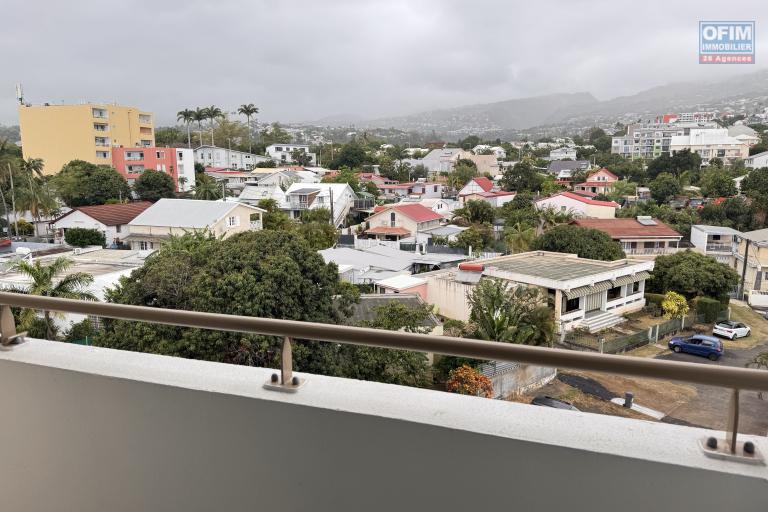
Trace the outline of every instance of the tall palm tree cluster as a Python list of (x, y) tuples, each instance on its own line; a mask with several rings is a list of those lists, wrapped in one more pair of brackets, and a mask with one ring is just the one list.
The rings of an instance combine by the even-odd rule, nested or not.
[[(42, 218), (54, 215), (58, 210), (60, 206), (43, 173), (44, 163), (42, 159), (34, 158), (23, 159), (8, 148), (6, 142), (0, 142), (0, 201), (3, 207), (2, 216), (9, 224), (8, 234), (16, 236), (21, 235), (19, 214), (28, 211), (36, 222), (34, 226), (34, 235), (38, 236), (38, 223)], [(12, 220), (10, 212), (14, 213)]]
[[(192, 138), (191, 131), (192, 124), (196, 123), (199, 139), (199, 145), (203, 146), (203, 125), (207, 120), (211, 139), (211, 145), (215, 146), (214, 131), (216, 122), (226, 117), (222, 109), (214, 105), (207, 107), (198, 107), (194, 109), (185, 108), (177, 113), (177, 121), (183, 122), (186, 127), (188, 139), (188, 147), (191, 147)], [(249, 137), (249, 152), (252, 152), (252, 136), (253, 128), (251, 123), (252, 117), (259, 113), (259, 108), (252, 103), (240, 105), (237, 110), (237, 113), (246, 117)]]

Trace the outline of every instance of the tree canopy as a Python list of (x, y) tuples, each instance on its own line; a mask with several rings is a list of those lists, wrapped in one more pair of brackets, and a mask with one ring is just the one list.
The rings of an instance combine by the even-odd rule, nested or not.
[(530, 247), (534, 250), (540, 250), (565, 253), (574, 253), (583, 258), (611, 261), (626, 257), (620, 244), (605, 233), (599, 230), (572, 225), (559, 225), (549, 230), (534, 240)]
[(663, 203), (681, 192), (682, 188), (678, 179), (674, 175), (665, 172), (660, 174), (651, 182), (649, 186), (652, 198), (659, 204)]
[(73, 160), (64, 165), (60, 173), (51, 178), (51, 183), (61, 199), (68, 206), (73, 207), (105, 204), (109, 200), (130, 199), (130, 189), (127, 182), (116, 170), (108, 166), (101, 166), (80, 160)]
[(544, 178), (539, 174), (530, 160), (524, 160), (517, 163), (511, 168), (505, 170), (501, 181), (504, 189), (508, 191), (538, 191), (541, 187)]
[(665, 293), (669, 291), (674, 291), (690, 299), (697, 296), (704, 296), (724, 300), (739, 282), (739, 276), (737, 272), (727, 265), (718, 262), (713, 258), (691, 251), (684, 251), (673, 254), (656, 257), (652, 278), (648, 282), (647, 291), (654, 293)]
[(156, 201), (162, 198), (171, 198), (175, 197), (175, 186), (172, 178), (164, 172), (151, 170), (145, 170), (136, 180), (134, 184), (134, 190), (140, 199), (148, 201)]

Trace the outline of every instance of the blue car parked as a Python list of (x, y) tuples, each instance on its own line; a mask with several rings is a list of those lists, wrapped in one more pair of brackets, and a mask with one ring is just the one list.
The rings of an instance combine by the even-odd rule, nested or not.
[(713, 361), (718, 360), (723, 354), (724, 350), (722, 342), (718, 339), (712, 336), (702, 335), (695, 335), (688, 337), (674, 337), (668, 344), (670, 349), (677, 353), (683, 352), (698, 355), (706, 357)]

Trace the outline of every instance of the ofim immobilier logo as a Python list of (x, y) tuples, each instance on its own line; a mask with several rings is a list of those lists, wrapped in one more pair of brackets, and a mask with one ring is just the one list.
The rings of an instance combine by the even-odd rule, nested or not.
[(755, 49), (754, 45), (755, 31), (755, 21), (699, 21), (699, 64), (753, 64), (755, 60)]

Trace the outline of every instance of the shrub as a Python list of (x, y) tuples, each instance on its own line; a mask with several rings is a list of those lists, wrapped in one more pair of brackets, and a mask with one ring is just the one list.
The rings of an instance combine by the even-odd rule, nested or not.
[(104, 233), (96, 229), (76, 228), (70, 228), (65, 231), (65, 240), (68, 245), (75, 247), (85, 247), (93, 245), (105, 246), (105, 237)]
[(69, 330), (65, 333), (64, 340), (70, 342), (79, 341), (90, 337), (92, 338), (97, 332), (89, 318), (87, 318), (79, 322), (71, 324)]
[(678, 319), (685, 317), (689, 310), (689, 307), (687, 301), (684, 296), (673, 291), (669, 291), (664, 296), (661, 306), (666, 317)]
[(664, 299), (664, 294), (648, 293), (644, 294), (647, 304), (656, 306), (660, 308), (662, 303)]
[(718, 300), (707, 297), (700, 297), (696, 299), (694, 304), (697, 314), (704, 314), (704, 322), (711, 323), (716, 321), (719, 314), (723, 309), (723, 304)]
[(446, 383), (446, 389), (450, 392), (467, 395), (482, 396), (488, 398), (492, 398), (493, 394), (491, 381), (477, 370), (464, 364), (463, 366), (456, 368), (450, 372), (448, 381)]
[(28, 236), (33, 234), (34, 230), (34, 226), (29, 222), (24, 219), (19, 219), (17, 223), (18, 229), (18, 235), (24, 236)]

